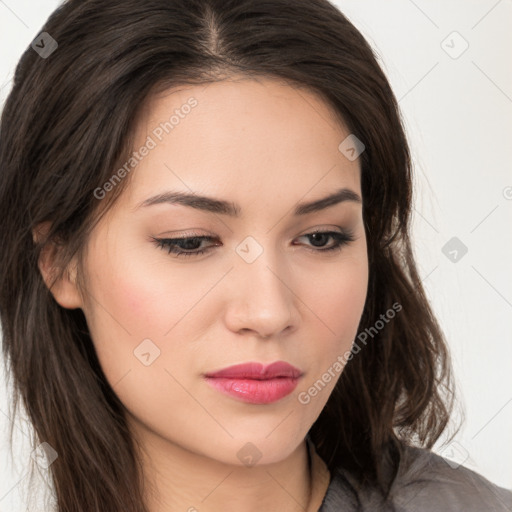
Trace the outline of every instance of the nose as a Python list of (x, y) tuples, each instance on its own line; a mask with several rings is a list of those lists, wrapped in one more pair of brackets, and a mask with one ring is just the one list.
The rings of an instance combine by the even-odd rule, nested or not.
[(299, 312), (296, 306), (299, 300), (293, 291), (293, 279), (269, 252), (265, 251), (253, 262), (237, 261), (233, 270), (228, 292), (229, 296), (226, 302), (227, 309), (225, 319), (228, 328), (237, 334), (251, 333), (265, 339), (278, 336), (285, 331), (291, 332), (297, 328), (299, 320)]

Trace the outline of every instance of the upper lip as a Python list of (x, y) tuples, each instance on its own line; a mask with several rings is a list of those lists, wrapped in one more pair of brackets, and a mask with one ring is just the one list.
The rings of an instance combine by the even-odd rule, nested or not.
[(264, 380), (281, 377), (296, 378), (301, 377), (302, 371), (290, 364), (283, 361), (278, 361), (266, 366), (258, 362), (252, 362), (235, 365), (213, 372), (204, 374), (206, 377), (241, 378), (260, 380)]

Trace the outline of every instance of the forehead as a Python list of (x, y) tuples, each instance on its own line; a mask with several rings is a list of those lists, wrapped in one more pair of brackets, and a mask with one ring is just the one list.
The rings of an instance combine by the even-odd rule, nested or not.
[(151, 97), (145, 105), (136, 127), (134, 137), (134, 151), (150, 146), (133, 171), (130, 195), (135, 202), (152, 193), (161, 192), (165, 189), (177, 189), (200, 192), (218, 192), (220, 196), (236, 190), (239, 197), (249, 199), (262, 194), (276, 200), (292, 195), (299, 199), (311, 190), (309, 198), (335, 188), (349, 187), (360, 193), (359, 162), (348, 160), (337, 147), (350, 134), (334, 111), (314, 92), (271, 78), (248, 79), (242, 77), (201, 85), (188, 85), (167, 90)]

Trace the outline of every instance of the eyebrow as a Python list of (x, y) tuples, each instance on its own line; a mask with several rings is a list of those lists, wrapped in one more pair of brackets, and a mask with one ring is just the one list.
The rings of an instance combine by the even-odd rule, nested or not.
[[(143, 201), (136, 209), (164, 203), (182, 205), (209, 212), (234, 217), (240, 217), (241, 213), (241, 209), (238, 204), (228, 201), (196, 194), (178, 191), (169, 191), (151, 197)], [(347, 188), (342, 188), (325, 197), (309, 202), (298, 203), (294, 210), (294, 216), (300, 216), (320, 211), (337, 204), (348, 201), (358, 203), (362, 203), (361, 197), (355, 192)]]

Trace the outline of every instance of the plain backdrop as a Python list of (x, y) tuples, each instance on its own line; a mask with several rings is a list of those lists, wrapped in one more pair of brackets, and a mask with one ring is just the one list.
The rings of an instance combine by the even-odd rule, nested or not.
[[(340, 0), (335, 2), (372, 44), (391, 83), (401, 107), (415, 162), (415, 199), (413, 233), (416, 256), (426, 290), (450, 345), (456, 381), (466, 422), (451, 444), (434, 449), (449, 460), (455, 469), (460, 462), (501, 486), (512, 489), (512, 93), (512, 0), (386, 0)], [(15, 66), (24, 49), (35, 39), (48, 16), (61, 3), (55, 0), (0, 0), (0, 104), (10, 91)], [(27, 461), (30, 454), (26, 424), (19, 419), (16, 430), (21, 443), (15, 447), (15, 460), (11, 462), (7, 443), (8, 391), (2, 381), (0, 385), (0, 511), (22, 510)]]

